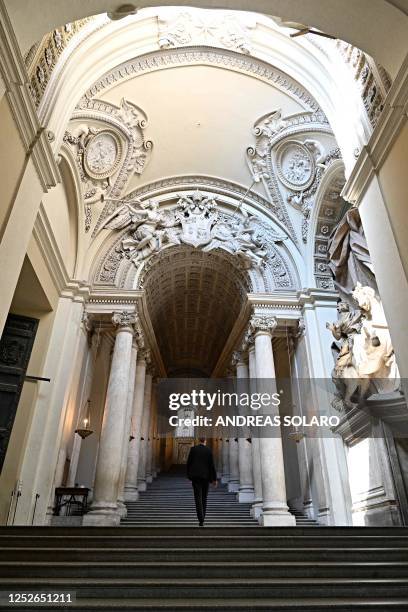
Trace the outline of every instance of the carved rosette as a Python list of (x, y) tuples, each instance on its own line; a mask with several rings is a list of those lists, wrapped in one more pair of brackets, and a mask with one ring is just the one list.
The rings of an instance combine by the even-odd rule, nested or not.
[(133, 331), (134, 325), (138, 322), (138, 318), (136, 313), (133, 312), (123, 311), (113, 313), (112, 320), (113, 326), (117, 327), (117, 331), (123, 331), (124, 328), (130, 328), (131, 331)]
[(277, 326), (277, 320), (274, 316), (266, 314), (254, 314), (251, 318), (249, 323), (249, 327), (251, 331), (254, 335), (261, 333), (266, 333), (271, 335)]

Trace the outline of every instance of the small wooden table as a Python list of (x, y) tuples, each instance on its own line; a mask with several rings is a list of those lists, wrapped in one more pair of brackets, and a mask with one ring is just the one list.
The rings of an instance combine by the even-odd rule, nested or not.
[(61, 508), (66, 507), (66, 515), (71, 515), (73, 507), (78, 510), (80, 515), (82, 515), (86, 512), (88, 494), (90, 489), (86, 487), (59, 487), (55, 489), (55, 500), (54, 515), (59, 516), (60, 514)]

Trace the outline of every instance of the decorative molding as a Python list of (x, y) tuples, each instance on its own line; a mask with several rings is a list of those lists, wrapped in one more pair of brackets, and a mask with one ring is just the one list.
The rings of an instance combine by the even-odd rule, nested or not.
[(94, 21), (95, 17), (87, 17), (87, 18), (66, 24), (45, 35), (41, 41), (34, 44), (25, 55), (24, 62), (29, 78), (29, 86), (31, 95), (34, 103), (38, 109), (45, 90), (50, 80), (52, 73), (60, 59), (64, 51), (75, 36), (86, 26)]
[(327, 152), (318, 140), (308, 137), (301, 141), (292, 137), (306, 132), (332, 134), (325, 115), (320, 111), (313, 113), (298, 113), (284, 118), (280, 109), (261, 117), (256, 121), (252, 130), (256, 140), (256, 144), (247, 148), (247, 160), (254, 180), (263, 182), (271, 200), (274, 204), (274, 212), (290, 232), (293, 238), (297, 240), (295, 232), (284, 200), (280, 183), (286, 191), (286, 201), (302, 213), (303, 217), (301, 229), (303, 242), (307, 242), (310, 217), (314, 202), (314, 197), (324, 172), (334, 160), (341, 156), (340, 151), (337, 147)]
[(92, 205), (106, 196), (117, 198), (121, 195), (133, 173), (141, 175), (149, 159), (153, 145), (151, 141), (145, 139), (144, 132), (147, 125), (147, 116), (140, 108), (123, 98), (119, 106), (98, 100), (90, 100), (86, 109), (74, 112), (69, 127), (64, 136), (64, 142), (72, 147), (83, 186), (85, 214), (85, 231), (89, 231), (92, 221)]
[(342, 195), (346, 200), (358, 206), (362, 199), (368, 186), (383, 164), (387, 157), (391, 148), (407, 119), (408, 113), (408, 55), (402, 65), (386, 97), (383, 111), (366, 146), (363, 147), (343, 190)]
[(0, 66), (1, 74), (6, 90), (7, 99), (27, 155), (31, 157), (42, 187), (45, 192), (60, 181), (60, 175), (50, 144), (47, 130), (40, 125), (34, 104), (29, 91), (28, 77), (18, 43), (3, 0), (0, 0)]
[(354, 79), (359, 87), (362, 100), (369, 121), (372, 128), (376, 126), (384, 108), (386, 96), (391, 86), (391, 79), (385, 69), (375, 63), (374, 60), (360, 49), (342, 40), (336, 40), (336, 47), (341, 56), (348, 67), (351, 71)]
[[(92, 235), (94, 238), (102, 226), (103, 221), (117, 209), (128, 201), (143, 200), (153, 198), (160, 197), (164, 194), (193, 189), (198, 189), (202, 191), (210, 191), (216, 195), (225, 196), (238, 200), (242, 200), (245, 196), (245, 201), (253, 207), (274, 213), (273, 207), (268, 199), (248, 188), (221, 178), (203, 175), (186, 175), (182, 176), (167, 177), (151, 183), (146, 184), (133, 190), (122, 199), (118, 201), (112, 201), (108, 200), (99, 217)], [(285, 229), (284, 225), (277, 219), (283, 230)]]
[[(236, 262), (239, 267), (250, 272), (252, 289), (268, 289), (271, 283), (267, 279), (271, 277), (274, 289), (294, 287), (291, 264), (284, 253), (276, 245), (285, 240), (286, 236), (276, 234), (268, 224), (245, 211), (233, 214), (220, 208), (214, 196), (193, 192), (180, 195), (176, 208), (159, 208), (158, 204), (150, 201), (146, 204), (133, 201), (136, 206), (126, 202), (110, 216), (106, 220), (104, 225), (109, 229), (121, 231), (120, 237), (112, 243), (100, 262), (96, 276), (96, 283), (118, 284), (118, 271), (122, 269), (121, 278), (126, 280), (126, 287), (129, 283), (129, 277), (122, 272), (129, 268), (121, 266), (122, 260), (133, 262), (138, 270), (138, 287), (142, 281), (139, 270), (143, 269), (143, 276), (148, 272), (150, 257), (169, 248), (185, 244), (198, 247), (205, 252), (220, 249), (236, 257)], [(200, 213), (195, 215), (194, 210)]]
[(159, 15), (158, 19), (159, 37), (158, 44), (161, 49), (190, 46), (203, 45), (214, 47), (221, 47), (246, 54), (250, 54), (252, 49), (251, 40), (251, 31), (256, 25), (255, 19), (249, 20), (246, 15), (244, 19), (237, 13), (232, 12), (204, 11), (190, 11), (186, 9), (176, 14), (170, 13), (168, 18)]
[(171, 67), (190, 65), (214, 65), (219, 68), (223, 68), (247, 74), (266, 82), (280, 90), (296, 100), (306, 110), (313, 112), (320, 110), (318, 104), (307, 91), (296, 81), (282, 71), (261, 60), (243, 55), (234, 51), (210, 47), (191, 47), (178, 48), (151, 52), (134, 58), (123, 63), (107, 73), (89, 88), (78, 104), (79, 109), (89, 100), (116, 85), (123, 80), (133, 78), (141, 74)]

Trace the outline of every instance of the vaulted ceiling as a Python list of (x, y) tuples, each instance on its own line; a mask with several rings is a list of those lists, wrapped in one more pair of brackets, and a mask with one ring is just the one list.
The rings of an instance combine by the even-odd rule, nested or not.
[(245, 275), (236, 268), (230, 255), (216, 251), (208, 253), (185, 246), (167, 249), (157, 256), (149, 271), (145, 287), (147, 303), (155, 334), (167, 372), (169, 376), (200, 377), (210, 376), (242, 307), (245, 293), (247, 289)]

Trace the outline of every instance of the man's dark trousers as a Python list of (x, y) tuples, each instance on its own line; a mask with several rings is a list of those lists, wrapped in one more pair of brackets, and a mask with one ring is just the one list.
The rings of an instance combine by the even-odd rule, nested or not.
[(216, 473), (213, 456), (211, 450), (205, 444), (201, 443), (190, 449), (187, 464), (187, 476), (191, 481), (193, 486), (197, 515), (201, 527), (205, 519), (208, 491), (210, 482), (216, 482)]
[(194, 478), (192, 480), (197, 516), (200, 524), (204, 523), (206, 513), (207, 499), (209, 487), (209, 481), (205, 479), (199, 478)]

